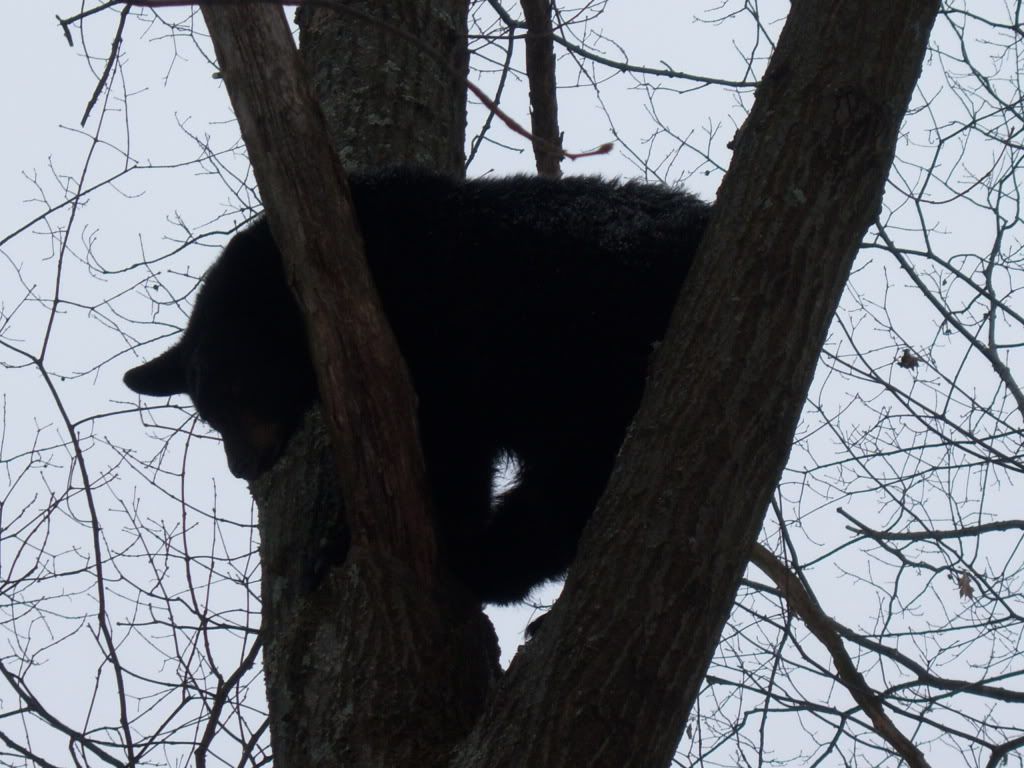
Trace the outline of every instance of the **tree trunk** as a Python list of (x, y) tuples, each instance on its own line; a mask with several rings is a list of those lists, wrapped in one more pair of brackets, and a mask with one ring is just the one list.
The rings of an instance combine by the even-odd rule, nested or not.
[[(900, 123), (915, 82), (938, 4), (935, 0), (842, 0), (828, 4), (796, 0), (752, 112), (736, 142), (736, 154), (695, 267), (656, 362), (644, 402), (557, 607), (494, 691), (493, 636), (457, 591), (420, 589), (413, 564), (370, 547), (354, 547), (341, 567), (333, 567), (322, 537), (339, 529), (331, 465), (318, 459), (323, 434), (312, 428), (283, 464), (254, 486), (263, 517), (268, 687), (275, 761), (280, 766), (387, 765), (530, 766), (652, 766), (669, 764), (724, 624), (765, 508), (785, 462), (817, 356), (861, 237), (878, 208)], [(450, 142), (421, 139), (447, 111), (445, 104), (426, 105), (404, 82), (434, 59), (400, 59), (407, 72), (349, 50), (371, 33), (327, 32), (305, 18), (318, 93), (358, 91), (354, 106), (328, 107), (335, 144), (344, 157), (356, 159), (357, 145), (381, 136), (379, 160), (413, 162), (429, 151), (448, 152), (434, 167), (456, 167)], [(387, 128), (391, 108), (421, 115), (394, 132)], [(383, 78), (386, 103), (367, 107), (376, 75)], [(386, 4), (388, 10), (435, 7), (421, 1)], [(382, 29), (378, 54), (395, 48), (394, 38)], [(255, 14), (251, 6), (232, 22), (239, 32)], [(270, 87), (261, 97), (272, 103), (284, 94)], [(397, 149), (403, 138), (421, 147), (406, 153)], [(413, 16), (423, 25), (446, 15)], [(321, 564), (310, 581), (303, 564)], [(360, 71), (339, 72), (358, 57)]]
[(718, 641), (772, 493), (784, 467), (821, 346), (863, 234), (878, 211), (899, 128), (920, 70), (938, 0), (842, 0), (830, 3), (796, 0), (750, 115), (735, 141), (735, 156), (721, 188), (712, 220), (653, 368), (643, 402), (561, 597), (534, 640), (517, 656), (455, 764), (459, 766), (658, 766), (670, 763)]
[(297, 11), (301, 53), (309, 71), (335, 147), (346, 169), (399, 165), (418, 165), (460, 176), (464, 173), (465, 153), (466, 93), (465, 78), (468, 64), (466, 0), (348, 0), (346, 13), (308, 6)]
[(527, 29), (525, 44), (525, 63), (529, 86), (531, 130), (534, 137), (533, 148), (538, 175), (558, 177), (560, 173), (561, 153), (561, 139), (558, 126), (557, 107), (556, 59), (554, 49), (551, 0), (520, 0)]
[[(284, 766), (440, 766), (477, 718), (497, 673), (497, 639), (478, 605), (456, 587), (438, 582), (411, 386), (373, 290), (353, 224), (344, 177), (279, 7), (252, 5), (203, 9), (289, 279), (309, 321), (310, 342), (331, 437), (318, 416), (310, 417), (304, 434), (291, 441), (287, 458), (252, 486), (260, 507), (263, 575), (265, 664), (275, 765)], [(425, 143), (444, 157), (435, 165), (451, 168), (461, 158), (450, 150), (462, 144), (461, 121), (454, 137)], [(373, 73), (392, 71), (379, 48), (376, 65), (358, 81), (369, 87)], [(457, 81), (448, 65), (441, 64), (430, 83)]]

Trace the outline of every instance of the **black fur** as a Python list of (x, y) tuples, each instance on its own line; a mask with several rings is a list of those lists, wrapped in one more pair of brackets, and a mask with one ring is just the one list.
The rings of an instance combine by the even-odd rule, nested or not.
[[(615, 183), (592, 178), (552, 179), (521, 177), (461, 182), (419, 171), (397, 170), (351, 177), (352, 194), (373, 278), (417, 390), (421, 436), (445, 559), (454, 573), (486, 603), (520, 601), (536, 584), (561, 575), (571, 562), (583, 527), (604, 488), (624, 433), (639, 403), (654, 346), (662, 338), (674, 302), (706, 224), (709, 207), (687, 193), (639, 183)], [(209, 271), (182, 339), (160, 358), (127, 372), (124, 382), (139, 394), (190, 394), (200, 416), (223, 435), (231, 470), (250, 480), (272, 465), (317, 395), (300, 313), (285, 284), (279, 256), (265, 221), (235, 235)], [(494, 465), (506, 454), (518, 461), (519, 479), (509, 491), (492, 499)]]

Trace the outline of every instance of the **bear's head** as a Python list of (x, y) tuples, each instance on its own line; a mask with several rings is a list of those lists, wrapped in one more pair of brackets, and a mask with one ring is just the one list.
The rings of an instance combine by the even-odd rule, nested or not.
[(136, 393), (154, 396), (189, 395), (200, 417), (221, 434), (232, 474), (251, 481), (274, 464), (316, 397), (315, 377), (309, 357), (301, 314), (287, 286), (278, 253), (264, 220), (234, 236), (204, 279), (186, 329), (180, 340), (160, 356), (125, 373), (124, 383)]

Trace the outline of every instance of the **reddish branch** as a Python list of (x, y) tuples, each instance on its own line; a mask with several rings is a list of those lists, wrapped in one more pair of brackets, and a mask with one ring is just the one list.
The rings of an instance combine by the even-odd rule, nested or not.
[[(511, 130), (529, 140), (555, 158), (555, 167), (562, 156), (572, 160), (609, 153), (613, 144), (605, 143), (591, 150), (569, 152), (562, 149), (557, 127), (557, 116), (552, 106), (551, 117), (545, 119), (546, 130), (554, 136), (554, 140), (530, 132), (505, 112), (477, 86), (466, 79), (462, 72), (454, 70), (447, 62), (440, 58), (413, 33), (391, 25), (344, 3), (340, 0), (292, 0), (288, 2), (277, 2), (273, 0), (207, 0), (198, 4), (194, 0), (111, 0), (74, 16), (57, 19), (71, 44), (70, 26), (83, 18), (110, 7), (125, 5), (154, 8), (188, 6), (197, 4), (207, 7), (265, 4), (324, 7), (385, 29), (416, 47), (423, 56), (450, 70), (452, 75), (464, 81), (468, 89)], [(117, 36), (102, 77), (107, 78), (119, 48)], [(552, 59), (550, 87), (552, 104), (554, 97), (553, 64)], [(102, 78), (96, 92), (101, 89), (104, 82)], [(82, 122), (88, 118), (88, 108)]]

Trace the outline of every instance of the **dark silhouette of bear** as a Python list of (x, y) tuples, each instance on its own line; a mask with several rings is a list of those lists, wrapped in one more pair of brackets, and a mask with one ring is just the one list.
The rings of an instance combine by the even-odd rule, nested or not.
[[(461, 182), (426, 172), (399, 169), (350, 177), (351, 191), (371, 273), (417, 391), (419, 424), (443, 556), (453, 573), (484, 602), (506, 603), (523, 599), (533, 586), (562, 574), (573, 559), (581, 532), (604, 488), (625, 432), (639, 404), (653, 350), (663, 336), (672, 307), (708, 220), (709, 206), (689, 194), (654, 185), (583, 178), (512, 177)], [(128, 388), (146, 395), (189, 394), (200, 416), (222, 435), (231, 471), (250, 480), (272, 466), (318, 396), (300, 312), (286, 285), (279, 255), (265, 220), (235, 235), (207, 274), (183, 337), (168, 352), (124, 375)], [(497, 496), (491, 490), (497, 463), (512, 456), (519, 471), (513, 487)]]

